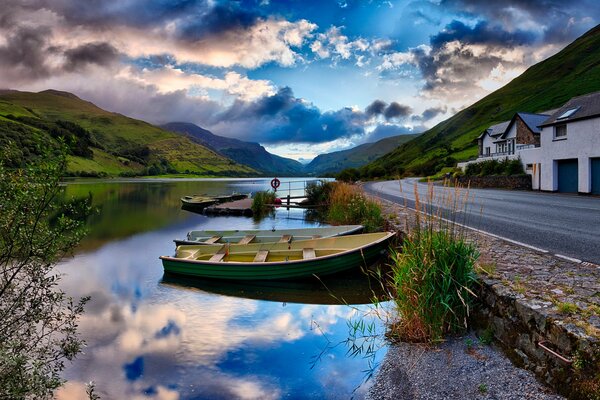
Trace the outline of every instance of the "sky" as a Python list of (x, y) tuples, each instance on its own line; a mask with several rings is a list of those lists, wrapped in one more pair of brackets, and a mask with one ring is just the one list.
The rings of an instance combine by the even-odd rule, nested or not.
[(306, 161), (319, 154), (343, 149), (394, 135), (424, 131), (515, 78), (528, 67), (550, 56), (596, 25), (600, 17), (600, 1), (520, 0), (491, 1), (469, 0), (373, 0), (303, 1), (131, 0), (0, 0), (0, 88), (39, 91), (51, 88), (68, 91), (103, 108), (157, 124), (175, 121), (192, 122), (216, 134), (260, 143), (275, 154)]

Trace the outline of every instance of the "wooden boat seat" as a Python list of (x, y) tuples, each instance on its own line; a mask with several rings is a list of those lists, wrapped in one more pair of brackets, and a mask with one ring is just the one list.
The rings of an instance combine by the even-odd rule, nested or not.
[(212, 236), (212, 237), (204, 241), (204, 243), (209, 244), (213, 244), (217, 242), (221, 239), (221, 236)]
[(237, 244), (247, 244), (252, 242), (256, 237), (256, 235), (247, 235), (243, 237)]
[(282, 235), (281, 240), (280, 238), (279, 243), (290, 243), (292, 239), (292, 235)]
[(221, 247), (209, 260), (209, 261), (214, 262), (218, 262), (222, 261), (226, 254), (227, 254), (227, 250), (228, 244), (225, 244), (221, 246)]
[(303, 248), (302, 253), (303, 251), (303, 259), (311, 259), (316, 258), (316, 253), (314, 248)]
[(268, 250), (259, 250), (256, 255), (253, 261), (254, 262), (265, 262), (268, 256), (269, 252)]

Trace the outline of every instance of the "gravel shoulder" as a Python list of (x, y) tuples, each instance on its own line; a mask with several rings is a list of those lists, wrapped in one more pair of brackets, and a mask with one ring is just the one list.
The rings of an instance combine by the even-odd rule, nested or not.
[(366, 398), (370, 400), (413, 400), (483, 399), (513, 400), (528, 399), (564, 399), (537, 381), (532, 372), (515, 367), (496, 345), (480, 345), (476, 336), (472, 333), (462, 337), (453, 337), (438, 346), (428, 348), (422, 345), (406, 343), (391, 344)]

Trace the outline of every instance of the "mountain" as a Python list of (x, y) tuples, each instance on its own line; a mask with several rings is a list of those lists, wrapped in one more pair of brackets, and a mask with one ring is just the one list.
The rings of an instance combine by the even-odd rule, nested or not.
[(406, 134), (385, 138), (373, 143), (366, 143), (350, 149), (319, 155), (304, 168), (312, 174), (317, 175), (335, 173), (347, 168), (358, 168), (380, 157), (396, 147), (413, 139), (420, 134)]
[(241, 164), (246, 165), (264, 174), (269, 175), (290, 176), (303, 174), (304, 167), (300, 162), (269, 153), (264, 147), (257, 143), (219, 136), (192, 123), (180, 122), (172, 122), (161, 126), (166, 130), (183, 134), (189, 136), (192, 140), (205, 146)]
[(69, 147), (68, 173), (72, 175), (101, 176), (111, 176), (156, 175), (168, 173), (189, 173), (207, 176), (245, 176), (256, 175), (256, 171), (246, 166), (238, 164), (220, 154), (185, 137), (144, 122), (104, 110), (70, 93), (52, 90), (35, 93), (10, 90), (2, 90), (0, 94), (0, 145), (4, 151), (4, 163), (15, 166), (23, 161), (41, 154), (40, 148), (56, 146), (61, 137)]
[(521, 75), (506, 85), (432, 128), (413, 140), (404, 144), (370, 164), (370, 167), (381, 167), (392, 173), (405, 171), (415, 175), (431, 175), (445, 166), (454, 166), (457, 161), (467, 160), (477, 155), (476, 137), (490, 125), (511, 119), (516, 112), (538, 112), (559, 107), (572, 97), (600, 90), (600, 25), (592, 29), (555, 55), (529, 68)]

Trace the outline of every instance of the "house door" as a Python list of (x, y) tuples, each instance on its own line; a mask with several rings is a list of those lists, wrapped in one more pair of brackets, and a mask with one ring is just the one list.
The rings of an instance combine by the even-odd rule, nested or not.
[(600, 158), (595, 158), (591, 159), (591, 192), (594, 194), (600, 194)]
[(578, 193), (578, 163), (577, 159), (571, 159), (569, 160), (561, 160), (557, 161), (558, 183), (558, 191), (568, 193)]

